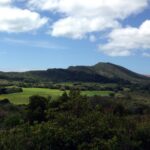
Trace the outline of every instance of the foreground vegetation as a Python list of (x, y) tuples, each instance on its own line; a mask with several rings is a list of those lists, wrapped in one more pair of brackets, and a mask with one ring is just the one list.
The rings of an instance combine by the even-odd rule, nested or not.
[[(150, 144), (150, 107), (146, 105), (137, 105), (132, 97), (124, 98), (116, 98), (112, 96), (107, 97), (95, 96), (90, 97), (84, 96), (77, 90), (71, 90), (69, 93), (65, 92), (60, 96), (54, 100), (40, 96), (34, 96), (30, 97), (29, 104), (20, 106), (14, 105), (7, 100), (0, 101), (0, 149), (5, 150), (74, 150), (149, 150)], [(131, 101), (130, 106), (121, 103), (125, 101)]]

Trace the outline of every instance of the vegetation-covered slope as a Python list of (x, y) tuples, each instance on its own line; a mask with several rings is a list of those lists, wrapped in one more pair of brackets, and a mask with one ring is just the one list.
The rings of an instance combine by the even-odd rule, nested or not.
[(69, 70), (83, 71), (87, 73), (92, 73), (90, 74), (94, 73), (99, 75), (104, 76), (110, 79), (113, 79), (117, 81), (118, 80), (123, 80), (128, 81), (133, 83), (140, 82), (149, 82), (150, 80), (150, 78), (146, 77), (143, 75), (138, 74), (125, 68), (114, 64), (108, 63), (99, 63), (93, 66), (78, 66), (72, 67), (74, 66), (69, 67)]
[(76, 81), (89, 82), (108, 83), (120, 82), (123, 83), (129, 82), (136, 83), (145, 83), (150, 82), (150, 78), (148, 77), (143, 76), (128, 70), (128, 69), (123, 68), (123, 67), (108, 63), (99, 63), (93, 66), (78, 66), (70, 67), (67, 69), (50, 69), (43, 71), (32, 71), (17, 73), (19, 72), (0, 72), (0, 79), (6, 80), (21, 81), (45, 81), (64, 82), (70, 81), (72, 82)]

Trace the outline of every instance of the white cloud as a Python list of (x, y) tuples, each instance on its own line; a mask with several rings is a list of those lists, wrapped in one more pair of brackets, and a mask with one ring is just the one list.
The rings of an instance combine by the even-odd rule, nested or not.
[(23, 9), (15, 7), (12, 3), (14, 1), (10, 0), (0, 0), (0, 31), (3, 32), (25, 32), (37, 29), (41, 27), (42, 26), (47, 23), (48, 19), (44, 17), (42, 18), (38, 13), (31, 11), (27, 9)]
[(5, 5), (7, 5), (11, 3), (11, 0), (0, 0), (0, 6)]
[(76, 39), (81, 39), (85, 37), (87, 33), (95, 32), (104, 30), (106, 28), (118, 27), (119, 25), (118, 23), (114, 21), (110, 22), (106, 22), (108, 21), (102, 18), (95, 18), (88, 20), (90, 19), (85, 18), (81, 18), (77, 17), (78, 18), (72, 17), (68, 17), (64, 19), (61, 19), (53, 24), (52, 26), (51, 35), (57, 37), (63, 36), (64, 37), (70, 37)]
[[(41, 11), (48, 11), (50, 15), (52, 13), (57, 13), (57, 19), (53, 21), (50, 27), (49, 33), (53, 36), (58, 37), (65, 37), (69, 38), (78, 39), (88, 38), (92, 43), (97, 40), (94, 33), (97, 32), (101, 34), (101, 31), (108, 31), (107, 29), (112, 32), (108, 34), (106, 38), (108, 39), (107, 43), (99, 46), (100, 51), (110, 56), (128, 56), (133, 54), (137, 51), (139, 51), (145, 56), (149, 56), (150, 42), (150, 20), (145, 21), (140, 27), (130, 27), (123, 28), (121, 24), (122, 20), (123, 20), (131, 15), (137, 14), (148, 6), (149, 0), (27, 0), (0, 0), (0, 32), (26, 32), (38, 29), (44, 25), (48, 22), (48, 18), (40, 15)], [(15, 6), (16, 2), (22, 2), (27, 3), (27, 9), (20, 8)], [(52, 46), (46, 43), (42, 43), (39, 45), (47, 45), (46, 47)], [(31, 42), (34, 45), (39, 44)], [(103, 38), (102, 34), (101, 36), (102, 40)], [(25, 42), (23, 41), (17, 41), (20, 42)]]
[(127, 17), (132, 14), (135, 14), (142, 10), (146, 7), (148, 6), (148, 0), (30, 0), (28, 4), (30, 8), (44, 11), (56, 12), (61, 14), (61, 18), (59, 19), (55, 22), (54, 23), (51, 28), (51, 35), (55, 36), (72, 37), (70, 38), (80, 39), (86, 37), (87, 33), (97, 32), (98, 31), (102, 31), (109, 28), (115, 28), (119, 26), (119, 20), (125, 19)]
[(150, 20), (147, 20), (138, 28), (131, 27), (116, 29), (111, 32), (108, 36), (108, 43), (99, 46), (99, 49), (106, 54), (112, 56), (127, 56), (132, 54), (136, 51), (140, 51), (141, 52), (150, 50)]

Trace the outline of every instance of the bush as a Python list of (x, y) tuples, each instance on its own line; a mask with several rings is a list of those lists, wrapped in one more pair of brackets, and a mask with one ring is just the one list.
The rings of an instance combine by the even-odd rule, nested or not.
[(12, 128), (16, 126), (21, 124), (22, 120), (21, 121), (21, 116), (18, 114), (12, 114), (14, 115), (10, 115), (5, 118), (4, 123), (5, 128)]
[(31, 98), (30, 96), (28, 108), (27, 119), (32, 125), (34, 121), (38, 121), (39, 123), (46, 120), (46, 112), (45, 112), (47, 108), (48, 104), (48, 102), (46, 98), (41, 96), (32, 96)]

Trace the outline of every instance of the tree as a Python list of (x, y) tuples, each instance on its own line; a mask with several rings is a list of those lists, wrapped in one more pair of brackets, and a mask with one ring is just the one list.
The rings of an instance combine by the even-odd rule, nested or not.
[(34, 121), (38, 121), (39, 123), (46, 120), (46, 112), (45, 112), (47, 108), (48, 102), (46, 98), (41, 96), (33, 96), (31, 97), (30, 97), (29, 101), (28, 110), (27, 117), (28, 121), (32, 124)]
[(76, 98), (81, 96), (80, 90), (77, 90), (71, 89), (69, 93), (69, 97), (72, 99)]
[(13, 114), (5, 118), (4, 123), (5, 127), (11, 128), (16, 126), (20, 124), (21, 124), (21, 120), (22, 122), (21, 117), (19, 114)]
[(125, 109), (123, 105), (121, 104), (117, 104), (114, 109), (113, 112), (115, 115), (122, 116), (125, 114)]
[(61, 97), (60, 95), (60, 100), (61, 102), (65, 102), (68, 101), (69, 98), (67, 92), (65, 91), (62, 95)]

